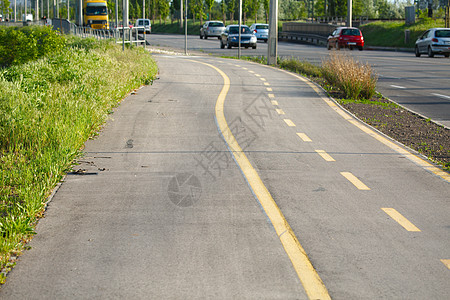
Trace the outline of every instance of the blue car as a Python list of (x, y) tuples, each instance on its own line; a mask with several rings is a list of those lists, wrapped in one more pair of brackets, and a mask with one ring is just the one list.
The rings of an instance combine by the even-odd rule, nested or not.
[[(228, 25), (225, 30), (221, 35), (220, 40), (220, 47), (223, 49), (226, 45), (229, 50), (233, 47), (239, 47), (239, 25)], [(245, 25), (241, 25), (241, 47), (250, 48), (256, 49), (257, 39), (253, 32), (249, 27)]]

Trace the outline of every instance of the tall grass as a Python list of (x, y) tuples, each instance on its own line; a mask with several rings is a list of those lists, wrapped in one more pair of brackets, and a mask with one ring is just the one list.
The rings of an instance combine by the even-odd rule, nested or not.
[(369, 99), (376, 94), (376, 90), (377, 76), (368, 63), (362, 63), (357, 61), (353, 58), (343, 54), (331, 53), (330, 58), (322, 62), (322, 69), (324, 77), (331, 85), (335, 86), (341, 90), (346, 98), (355, 99)]
[(25, 243), (33, 234), (35, 222), (42, 213), (46, 199), (52, 189), (67, 170), (86, 140), (93, 135), (105, 121), (112, 108), (131, 90), (152, 81), (157, 71), (156, 64), (148, 53), (141, 48), (126, 49), (123, 53), (121, 48), (109, 42), (98, 42), (94, 40), (83, 40), (72, 38), (63, 50), (33, 61), (0, 70), (0, 159), (0, 269), (6, 267), (11, 255), (21, 251)]

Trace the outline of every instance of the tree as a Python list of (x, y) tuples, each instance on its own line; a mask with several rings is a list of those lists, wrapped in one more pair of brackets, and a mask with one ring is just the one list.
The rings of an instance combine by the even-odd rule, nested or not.
[(270, 7), (270, 0), (262, 0), (263, 7), (266, 21), (267, 24), (268, 22)]
[(211, 20), (211, 14), (212, 8), (215, 2), (215, 0), (205, 0), (205, 3), (209, 13), (208, 16), (208, 20)]
[(259, 0), (250, 0), (249, 6), (249, 10), (252, 17), (254, 18), (255, 22), (256, 24), (257, 22), (257, 17), (259, 9), (261, 4)]
[(225, 25), (226, 21), (226, 7), (225, 0), (222, 0), (221, 3), (221, 10), (223, 22)]
[(169, 16), (170, 10), (169, 2), (166, 0), (159, 0), (158, 6), (160, 17), (160, 25), (161, 23), (161, 19), (163, 19), (164, 20), (164, 24), (166, 24), (167, 17)]
[(227, 5), (227, 10), (229, 14), (230, 12), (230, 20), (232, 24), (234, 20), (234, 16), (236, 7), (236, 0), (225, 0), (225, 2)]

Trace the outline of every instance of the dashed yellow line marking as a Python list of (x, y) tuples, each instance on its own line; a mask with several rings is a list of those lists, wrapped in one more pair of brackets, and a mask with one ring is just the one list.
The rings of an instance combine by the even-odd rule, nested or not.
[(270, 86), (270, 83), (266, 82), (264, 82), (265, 87), (266, 86)]
[(260, 80), (265, 81), (266, 81), (266, 79), (261, 77)]
[(262, 76), (259, 74), (255, 74), (255, 76), (260, 77)]
[(269, 92), (272, 92), (273, 91), (272, 88), (267, 88), (265, 89)]
[(298, 136), (305, 142), (312, 142), (312, 140), (304, 133), (297, 133)]
[(250, 70), (247, 72), (254, 74), (255, 72), (251, 70)]
[(241, 66), (236, 64), (235, 66), (237, 67), (241, 67)]
[(248, 70), (248, 68), (244, 67), (241, 68), (244, 70)]
[(355, 176), (352, 173), (348, 172), (341, 172), (341, 175), (345, 177), (348, 180), (356, 187), (360, 190), (370, 190), (370, 188), (368, 187), (361, 181)]
[(223, 87), (216, 101), (215, 112), (218, 128), (237, 164), (240, 168), (243, 175), (246, 179), (255, 196), (261, 205), (272, 224), (286, 252), (289, 257), (309, 299), (331, 299), (331, 298), (324, 284), (309, 259), (305, 251), (299, 242), (295, 234), (271, 195), (262, 181), (256, 170), (252, 166), (250, 162), (231, 131), (225, 118), (224, 109), (224, 103), (230, 87), (230, 80), (226, 74), (221, 70), (213, 65), (193, 60), (194, 62), (206, 65), (216, 70), (222, 77), (224, 81)]
[(289, 126), (291, 127), (295, 127), (296, 125), (289, 119), (284, 119), (285, 123)]
[(279, 105), (277, 101), (275, 100), (271, 100), (271, 104), (275, 106), (278, 106)]
[(417, 232), (419, 232), (422, 231), (418, 228), (402, 215), (397, 211), (393, 208), (381, 208), (382, 210), (398, 223), (408, 231)]
[(334, 159), (327, 153), (323, 150), (315, 150), (316, 152), (317, 153), (325, 160), (329, 162), (332, 162), (336, 160)]
[(270, 93), (268, 95), (269, 98), (275, 98), (275, 95)]
[(285, 115), (285, 112), (281, 109), (276, 109), (276, 112), (280, 115)]
[(450, 268), (450, 259), (441, 259), (441, 261), (449, 270)]

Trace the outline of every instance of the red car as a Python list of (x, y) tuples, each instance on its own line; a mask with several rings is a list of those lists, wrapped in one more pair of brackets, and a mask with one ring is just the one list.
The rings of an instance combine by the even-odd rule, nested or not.
[(357, 48), (362, 52), (364, 45), (364, 40), (363, 36), (361, 32), (358, 28), (352, 27), (337, 27), (333, 32), (328, 38), (327, 43), (327, 49), (330, 50), (334, 47), (338, 50), (342, 48), (351, 48), (349, 49)]

